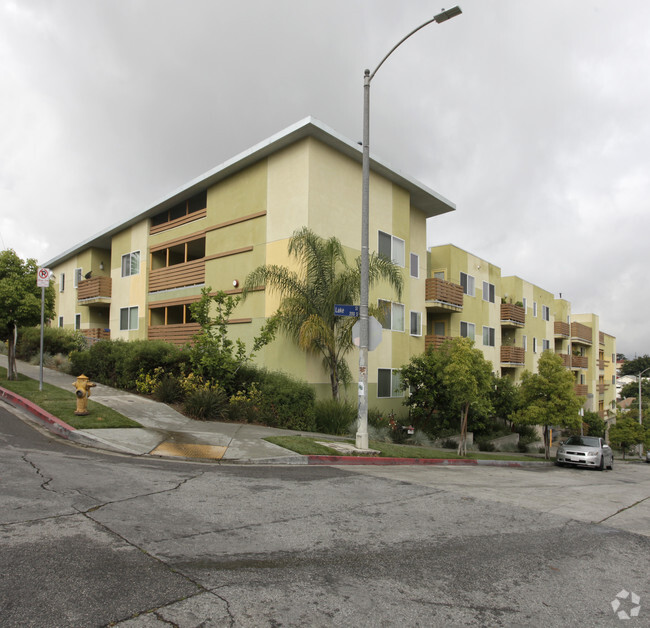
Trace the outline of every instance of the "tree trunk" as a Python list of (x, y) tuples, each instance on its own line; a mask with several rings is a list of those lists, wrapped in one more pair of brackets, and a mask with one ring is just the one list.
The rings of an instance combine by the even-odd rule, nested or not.
[(549, 431), (549, 426), (545, 424), (544, 429), (544, 439), (545, 455), (545, 459), (548, 460), (550, 459), (550, 452)]
[(336, 367), (332, 367), (330, 371), (330, 377), (332, 393), (333, 400), (339, 401), (339, 386), (338, 375)]
[(467, 422), (468, 418), (469, 403), (467, 403), (464, 408), (461, 408), (461, 436), (458, 451), (458, 455), (466, 455)]
[(7, 377), (8, 380), (17, 380), (17, 372), (15, 352), (16, 348), (16, 335), (17, 329), (14, 325), (14, 332), (9, 336), (8, 343)]

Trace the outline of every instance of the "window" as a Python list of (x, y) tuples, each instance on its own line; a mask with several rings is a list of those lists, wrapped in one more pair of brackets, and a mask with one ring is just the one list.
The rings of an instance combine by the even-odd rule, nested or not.
[(460, 272), (460, 283), (463, 289), (464, 294), (474, 297), (475, 295), (475, 281), (474, 277), (463, 272)]
[(136, 251), (122, 256), (121, 272), (121, 276), (124, 277), (139, 274), (140, 266), (140, 251)]
[(404, 392), (400, 389), (401, 385), (401, 380), (400, 371), (396, 369), (383, 369), (378, 369), (377, 388), (377, 395), (379, 398), (402, 397), (404, 396)]
[(474, 341), (475, 337), (475, 324), (461, 321), (460, 324), (460, 333), (461, 337), (465, 337), (469, 338)]
[(378, 305), (383, 315), (382, 325), (384, 329), (388, 329), (394, 331), (399, 331), (403, 332), (405, 329), (405, 308), (404, 304), (394, 303), (384, 300), (379, 300)]
[(139, 310), (138, 306), (130, 307), (120, 308), (120, 330), (138, 330), (138, 316)]
[(546, 321), (550, 321), (550, 309), (548, 306), (542, 305), (542, 319)]
[(533, 353), (537, 353), (537, 338), (535, 337), (533, 337), (533, 343), (532, 347)]
[(415, 311), (410, 311), (410, 335), (417, 336), (422, 336), (421, 316), (421, 312)]
[(82, 268), (76, 268), (74, 272), (74, 283), (73, 281), (74, 288), (77, 288), (79, 283), (82, 279)]
[(483, 326), (483, 346), (495, 346), (495, 329), (490, 327)]
[(612, 385), (615, 385), (616, 383), (616, 375), (612, 375), (611, 380), (612, 378)]
[(483, 300), (493, 303), (495, 303), (495, 285), (484, 281), (483, 284)]
[(65, 273), (61, 273), (59, 277), (59, 290), (60, 292), (64, 292), (65, 288)]
[(158, 226), (187, 216), (203, 209), (207, 208), (207, 191), (203, 191), (190, 198), (157, 215), (152, 218), (152, 226)]
[(81, 314), (75, 314), (75, 330), (79, 330), (81, 327)]
[(59, 316), (58, 321), (58, 326), (59, 328), (63, 328), (64, 324), (64, 320), (63, 316)]
[(410, 276), (414, 278), (419, 278), (419, 255), (410, 252)]
[(537, 317), (537, 302), (534, 301), (533, 304), (533, 316), (536, 317)]
[(522, 299), (522, 302), (525, 313), (527, 310), (527, 300), (524, 296)]
[(542, 351), (545, 351), (550, 350), (550, 341), (546, 339), (543, 339), (542, 342)]
[(405, 267), (405, 242), (401, 239), (384, 232), (380, 231), (378, 233), (378, 254), (393, 260), (392, 261), (397, 265), (401, 267)]
[(523, 347), (524, 351), (527, 351), (527, 336), (525, 335), (523, 335)]
[(433, 276), (434, 278), (438, 279), (445, 280), (445, 272), (444, 270), (442, 271), (434, 271)]

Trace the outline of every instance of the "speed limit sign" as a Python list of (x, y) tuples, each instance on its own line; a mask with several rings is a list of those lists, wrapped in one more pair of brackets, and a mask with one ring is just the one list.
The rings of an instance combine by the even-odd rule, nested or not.
[(37, 287), (43, 287), (45, 288), (49, 287), (49, 284), (51, 272), (48, 268), (39, 268), (37, 274)]

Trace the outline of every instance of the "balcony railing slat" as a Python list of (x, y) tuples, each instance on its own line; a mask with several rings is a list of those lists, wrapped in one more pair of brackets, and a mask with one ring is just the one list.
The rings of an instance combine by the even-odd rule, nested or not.
[(192, 261), (163, 268), (152, 270), (149, 276), (149, 292), (154, 292), (169, 289), (204, 283), (205, 279), (205, 259), (201, 259)]
[(462, 286), (448, 281), (437, 278), (427, 278), (425, 284), (425, 301), (438, 301), (459, 308), (463, 308), (463, 291)]

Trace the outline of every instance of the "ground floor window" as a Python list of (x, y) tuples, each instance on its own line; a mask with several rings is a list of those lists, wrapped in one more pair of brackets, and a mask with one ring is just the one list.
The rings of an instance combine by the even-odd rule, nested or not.
[(120, 330), (138, 330), (138, 320), (139, 310), (138, 306), (133, 306), (135, 307), (120, 308)]
[(79, 330), (81, 327), (81, 314), (75, 314), (75, 330)]
[(378, 380), (377, 396), (380, 398), (403, 397), (405, 393), (401, 389), (401, 380), (400, 371), (397, 369), (384, 369), (380, 368), (378, 371)]

